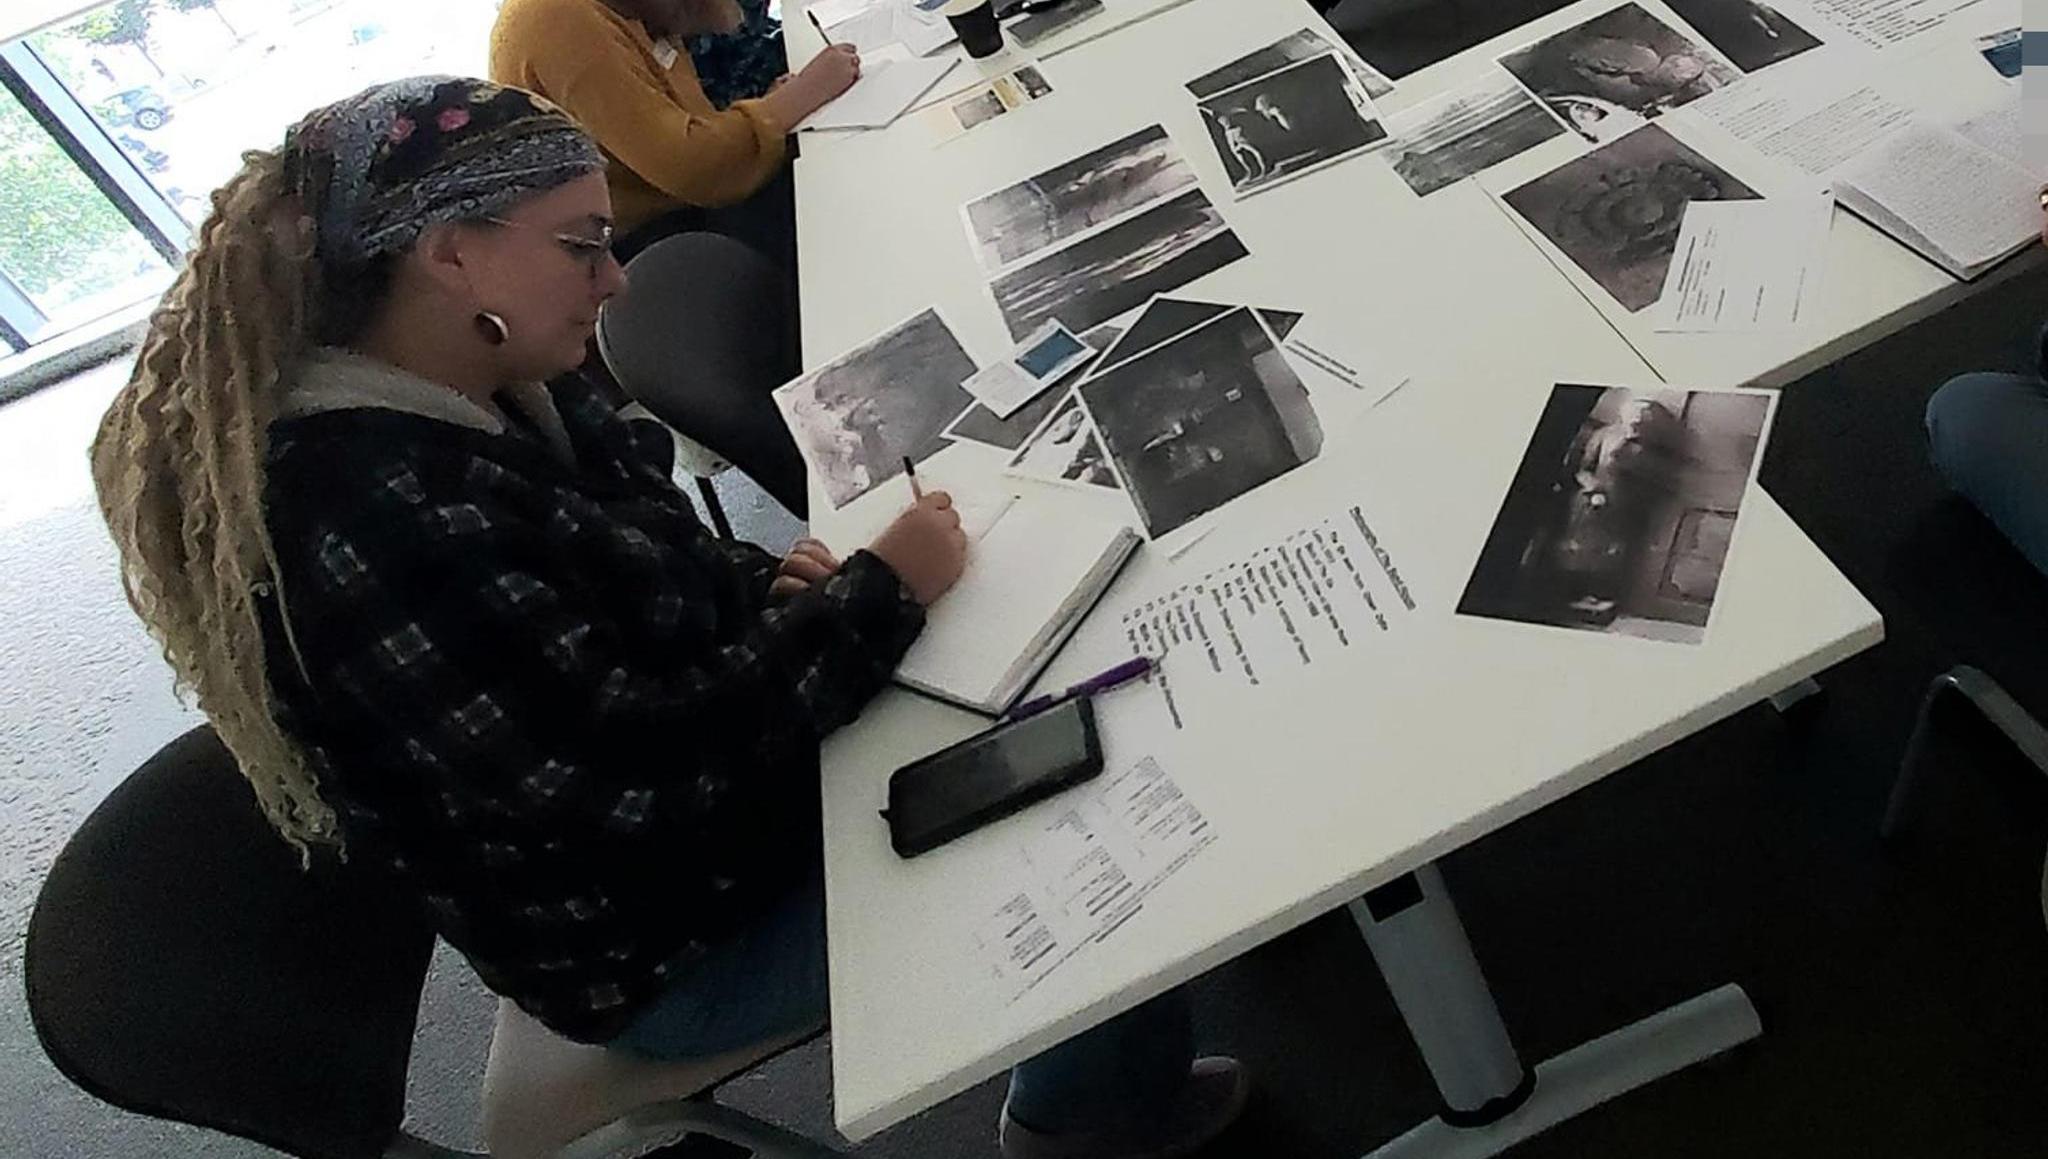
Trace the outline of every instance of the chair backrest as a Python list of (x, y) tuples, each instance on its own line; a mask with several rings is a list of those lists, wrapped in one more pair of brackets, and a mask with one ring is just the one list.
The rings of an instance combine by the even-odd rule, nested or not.
[(628, 289), (605, 305), (596, 330), (601, 357), (624, 391), (671, 427), (732, 463), (799, 517), (804, 516), (807, 496), (804, 463), (770, 395), (799, 372), (792, 296), (785, 280), (766, 259), (732, 238), (710, 233), (685, 233), (656, 242), (626, 264)]
[(31, 1017), (41, 1044), (60, 1070), (87, 1091), (124, 1109), (221, 1130), (313, 1159), (355, 1159), (383, 1154), (400, 1127), (414, 1022), (434, 937), (415, 907), (387, 878), (319, 853), (309, 871), (267, 825), (235, 763), (209, 727), (173, 741), (136, 771), (91, 814), (59, 855), (40, 893), (26, 939), (25, 980)]

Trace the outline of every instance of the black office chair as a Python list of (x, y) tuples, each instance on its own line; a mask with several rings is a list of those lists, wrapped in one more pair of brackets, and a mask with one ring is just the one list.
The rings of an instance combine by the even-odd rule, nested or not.
[(96, 808), (58, 856), (42, 889), (27, 932), (24, 977), (36, 1036), (60, 1071), (91, 1094), (124, 1109), (219, 1130), (311, 1159), (423, 1158), (458, 1155), (406, 1135), (400, 1129), (416, 1012), (434, 936), (417, 911), (373, 872), (324, 856), (302, 873), (293, 852), (270, 830), (231, 757), (210, 728), (198, 728), (163, 748)]
[[(2048, 775), (2048, 729), (1984, 672), (1969, 666), (1958, 666), (1937, 677), (1924, 695), (1883, 819), (1881, 833), (1886, 842), (1896, 842), (1908, 835), (1917, 816), (1917, 804), (1923, 793), (1925, 758), (1933, 729), (1935, 713), (1940, 704), (1959, 698), (1970, 704), (2013, 745), (2035, 768)], [(2044, 859), (2042, 893), (2043, 918), (2048, 922), (2048, 859)]]
[[(427, 1142), (402, 1130), (407, 1070), (433, 936), (407, 892), (365, 864), (318, 855), (307, 872), (263, 819), (229, 752), (204, 726), (165, 746), (95, 809), (61, 852), (44, 884), (28, 929), (24, 971), (29, 1010), (38, 1039), (62, 1073), (90, 1093), (122, 1109), (234, 1134), (307, 1159), (458, 1159), (475, 1155)], [(720, 1140), (762, 1157), (818, 1159), (840, 1153), (714, 1103), (709, 1091), (804, 1036), (751, 1045), (714, 1058), (670, 1064), (561, 1040), (508, 1003), (501, 1003), (483, 1091), (486, 1140), (500, 1159), (607, 1159), (735, 1153), (704, 1140)]]
[[(808, 517), (805, 465), (770, 395), (800, 372), (794, 309), (787, 281), (768, 260), (734, 239), (705, 231), (671, 236), (648, 247), (627, 263), (628, 290), (603, 308), (596, 337), (605, 363), (626, 393), (690, 443), (698, 444), (745, 473), (800, 520)], [(697, 476), (708, 507), (716, 502), (705, 473), (686, 445), (681, 461)]]

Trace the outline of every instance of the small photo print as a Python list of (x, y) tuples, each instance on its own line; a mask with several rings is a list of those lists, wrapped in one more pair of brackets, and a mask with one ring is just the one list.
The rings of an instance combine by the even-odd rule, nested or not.
[(969, 233), (982, 268), (993, 273), (1136, 210), (1194, 187), (1198, 178), (1161, 126), (1152, 125), (1027, 179), (968, 202), (964, 211)]
[(1760, 458), (1775, 399), (1769, 391), (1704, 391), (1561, 385), (1554, 387), (1458, 606), (1459, 614), (1696, 645), (1704, 639), (1743, 503)]
[(1822, 41), (1769, 5), (1753, 0), (1664, 0), (1672, 10), (1742, 72), (1749, 73), (1790, 58), (1821, 45)]
[(1073, 483), (1113, 490), (1121, 489), (1103, 451), (1099, 435), (1073, 391), (1049, 395), (1059, 401), (1050, 416), (1008, 463), (1010, 473), (1048, 481)]
[(1091, 352), (1088, 346), (1069, 331), (1055, 323), (1041, 340), (1018, 354), (1014, 359), (1019, 367), (1036, 379), (1047, 380)]
[(1413, 108), (1387, 121), (1395, 140), (1388, 148), (1395, 171), (1418, 196), (1427, 196), (1566, 132), (1560, 124), (1507, 74), (1496, 70), (1480, 83), (1439, 101)]
[(1650, 125), (1562, 165), (1506, 194), (1505, 202), (1631, 313), (1639, 311), (1660, 299), (1686, 207), (1689, 202), (1756, 199), (1761, 195), (1657, 126)]
[(1565, 123), (1590, 142), (1612, 141), (1660, 114), (1685, 105), (1739, 78), (1736, 72), (1712, 53), (1633, 3), (1629, 3), (1500, 58), (1500, 64)]
[(1197, 103), (1205, 124), (1235, 192), (1241, 197), (1349, 156), (1384, 140), (1387, 135), (1370, 103), (1334, 55), (1326, 55), (1285, 68)]
[(962, 129), (971, 129), (1008, 112), (1009, 108), (993, 89), (982, 89), (973, 95), (954, 104), (952, 110)]
[(835, 510), (901, 473), (905, 456), (919, 462), (944, 447), (943, 430), (975, 400), (960, 384), (977, 371), (974, 363), (937, 311), (928, 310), (838, 359), (774, 391), (774, 399), (797, 444)]
[(1319, 456), (1324, 435), (1307, 391), (1259, 318), (1248, 308), (1237, 308), (1083, 383), (1077, 389), (1126, 488), (1134, 500), (1149, 537), (1156, 539)]
[(1056, 319), (1078, 333), (1136, 308), (1157, 293), (1173, 290), (1249, 255), (1247, 250), (1214, 207), (1197, 188), (1013, 268), (995, 279), (990, 288), (1013, 339), (1020, 342), (1048, 319)]
[[(971, 441), (1013, 452), (1018, 451), (1057, 406), (1071, 396), (1071, 391), (1048, 390), (1006, 418), (1001, 418), (988, 408), (979, 404), (971, 407), (954, 421), (943, 434), (947, 439)], [(1082, 335), (1082, 342), (1095, 352), (1083, 369), (1084, 374), (1102, 359), (1102, 354), (1114, 346), (1123, 332), (1116, 324), (1104, 324)]]
[(2000, 76), (2012, 80), (2020, 80), (2022, 73), (2022, 33), (2020, 29), (2014, 28), (1978, 38), (1977, 46), (1982, 56)]
[(1024, 66), (1011, 74), (1011, 78), (1022, 91), (1025, 99), (1034, 101), (1052, 93), (1052, 87), (1036, 66)]
[(1378, 98), (1393, 91), (1393, 83), (1344, 44), (1333, 44), (1313, 30), (1304, 29), (1199, 77), (1185, 86), (1189, 93), (1199, 101), (1265, 76), (1286, 66), (1337, 51), (1369, 98)]

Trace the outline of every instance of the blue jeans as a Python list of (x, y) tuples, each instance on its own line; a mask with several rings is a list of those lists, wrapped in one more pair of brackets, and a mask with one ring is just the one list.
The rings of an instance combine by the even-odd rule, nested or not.
[[(763, 920), (678, 973), (665, 992), (610, 1046), (657, 1058), (680, 1059), (704, 1057), (827, 1025), (828, 999), (822, 881), (814, 881), (777, 904)], [(1009, 1112), (1018, 1122), (1044, 1132), (1085, 1131), (1162, 1112), (1186, 1081), (1194, 1055), (1190, 1011), (1183, 993), (1173, 990), (1016, 1066), (1010, 1076)]]
[(1933, 462), (1948, 484), (1978, 507), (2040, 571), (2048, 575), (2048, 382), (2039, 377), (2004, 373), (1972, 373), (1954, 378), (1937, 390), (1927, 406), (1926, 421)]

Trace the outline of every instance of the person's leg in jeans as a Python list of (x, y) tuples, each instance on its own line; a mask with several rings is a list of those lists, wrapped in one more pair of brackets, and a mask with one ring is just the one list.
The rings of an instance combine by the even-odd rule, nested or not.
[(1946, 383), (1931, 397), (1925, 416), (1933, 462), (1950, 486), (1978, 507), (2038, 569), (2048, 575), (2048, 383), (2037, 377), (2012, 374), (1980, 373), (1960, 376)]
[[(609, 1046), (649, 1057), (679, 1060), (704, 1057), (825, 1027), (828, 1005), (822, 880), (814, 880), (776, 906), (744, 934), (679, 970), (666, 992)], [(1109, 1133), (1112, 1139), (1132, 1137), (1132, 1126), (1182, 1127), (1189, 1119), (1186, 1101), (1194, 1052), (1187, 1001), (1175, 990), (1045, 1052), (1013, 1069), (1006, 1116), (1055, 1138)], [(1124, 1152), (1086, 1149), (1064, 1154), (1119, 1154)], [(1229, 1113), (1243, 1103), (1240, 1091)]]

